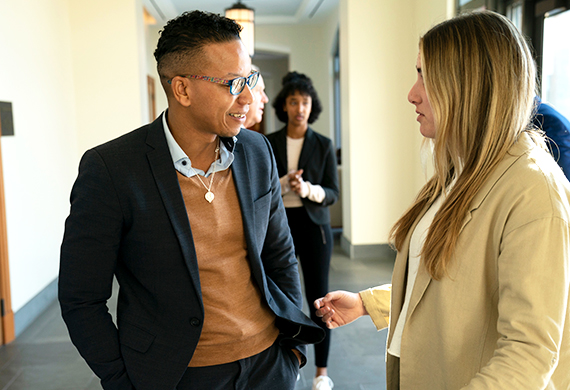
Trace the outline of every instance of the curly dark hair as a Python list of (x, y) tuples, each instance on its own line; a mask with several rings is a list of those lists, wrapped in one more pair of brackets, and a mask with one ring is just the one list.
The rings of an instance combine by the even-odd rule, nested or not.
[(178, 67), (184, 66), (200, 52), (204, 45), (212, 43), (222, 43), (240, 39), (239, 34), (242, 28), (235, 21), (216, 14), (199, 11), (183, 12), (177, 17), (169, 21), (161, 32), (154, 55), (157, 62), (158, 73), (163, 78), (169, 78), (173, 76), (170, 72), (176, 71)]
[(312, 104), (311, 112), (308, 119), (308, 123), (310, 124), (316, 121), (322, 111), (322, 105), (310, 78), (303, 74), (293, 71), (284, 76), (282, 80), (282, 88), (273, 102), (273, 107), (278, 118), (281, 122), (288, 123), (288, 116), (284, 109), (285, 102), (287, 97), (293, 95), (298, 91), (303, 95), (311, 96)]

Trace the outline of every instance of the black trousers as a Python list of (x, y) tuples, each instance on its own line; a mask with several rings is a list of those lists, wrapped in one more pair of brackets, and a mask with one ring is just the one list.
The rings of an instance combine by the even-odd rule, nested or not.
[(219, 365), (202, 367), (188, 367), (183, 377), (177, 386), (175, 390), (294, 390), (299, 370), (299, 363), (295, 354), (287, 347), (282, 347), (277, 340), (270, 348), (254, 356), (229, 363)]
[(316, 316), (313, 304), (315, 300), (324, 296), (329, 292), (329, 271), (333, 245), (333, 238), (330, 224), (318, 225), (312, 222), (304, 207), (286, 209), (288, 220), (296, 251), (302, 270), (304, 280), (305, 292), (311, 319), (323, 328), (326, 334), (325, 339), (320, 343), (315, 345), (315, 363), (317, 367), (327, 367), (330, 344), (331, 333), (322, 320)]

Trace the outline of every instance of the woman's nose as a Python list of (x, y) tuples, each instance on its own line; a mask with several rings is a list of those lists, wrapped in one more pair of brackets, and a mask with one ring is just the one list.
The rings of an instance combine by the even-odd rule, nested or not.
[(415, 83), (410, 90), (408, 94), (408, 100), (411, 104), (418, 105), (420, 102), (420, 98), (418, 93), (417, 92), (417, 83)]

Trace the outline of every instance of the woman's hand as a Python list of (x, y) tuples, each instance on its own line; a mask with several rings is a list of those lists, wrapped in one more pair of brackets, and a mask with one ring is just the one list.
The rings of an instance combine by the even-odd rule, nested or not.
[(302, 194), (300, 193), (303, 192), (303, 185), (307, 186), (302, 177), (303, 169), (298, 169), (300, 170), (289, 172), (288, 176), (289, 180), (289, 184), (291, 188), (291, 190), (298, 194)]
[(330, 329), (336, 328), (347, 324), (363, 316), (368, 314), (361, 299), (360, 294), (340, 290), (338, 291), (330, 292), (324, 297), (316, 300), (314, 303), (316, 309), (316, 314), (318, 317), (322, 317), (322, 321), (326, 323), (327, 327)]

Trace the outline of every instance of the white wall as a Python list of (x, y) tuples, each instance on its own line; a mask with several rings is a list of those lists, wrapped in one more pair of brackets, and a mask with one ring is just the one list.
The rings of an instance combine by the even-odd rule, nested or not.
[(77, 154), (77, 138), (75, 130), (75, 103), (69, 17), (67, 0), (22, 0), (18, 1), (0, 2), (0, 52), (2, 56), (0, 63), (0, 100), (12, 102), (15, 136), (2, 137), (2, 149), (7, 215), (9, 261), (11, 280), (12, 307), (15, 312), (57, 277), (59, 262), (59, 248), (63, 232), (63, 222), (68, 212), (70, 186), (76, 174)]
[(334, 139), (333, 75), (332, 60), (336, 32), (340, 22), (342, 103), (343, 203), (343, 235), (353, 245), (371, 245), (387, 243), (389, 229), (411, 202), (419, 189), (426, 182), (419, 155), (422, 137), (419, 133), (413, 106), (407, 100), (407, 94), (416, 77), (415, 66), (418, 38), (431, 26), (453, 15), (454, 0), (403, 0), (399, 2), (372, 2), (365, 0), (341, 0), (339, 10), (331, 15), (326, 22), (320, 25), (260, 25), (256, 27), (256, 49), (287, 53), (290, 59), (290, 69), (305, 73), (312, 78), (323, 104), (323, 114), (313, 125), (316, 131)]
[(77, 128), (80, 152), (114, 138), (148, 122), (148, 105), (146, 83), (146, 58), (144, 54), (145, 41), (142, 11), (142, 4), (140, 0), (69, 0), (72, 36), (71, 43), (77, 111)]
[[(419, 38), (431, 28), (437, 24), (455, 16), (455, 0), (415, 0), (413, 16), (413, 25), (416, 35), (416, 52), (417, 50), (417, 43), (419, 43)], [(425, 183), (427, 178), (432, 176), (433, 172), (432, 155), (426, 155), (425, 159), (427, 159), (425, 168), (416, 170), (416, 182), (418, 186), (418, 191)], [(419, 151), (423, 137), (419, 136), (417, 138), (416, 152)], [(416, 130), (419, 130), (419, 124), (416, 123)]]
[[(154, 63), (148, 60), (156, 44), (148, 45), (149, 37), (156, 36), (158, 27), (144, 29), (141, 0), (19, 0), (0, 3), (0, 100), (13, 103), (15, 136), (1, 138), (6, 198), (9, 252), (13, 310), (17, 311), (57, 277), (63, 224), (69, 210), (69, 193), (77, 172), (78, 159), (85, 149), (118, 136), (147, 122), (146, 75), (154, 73)], [(403, 0), (399, 2), (371, 2), (367, 0), (341, 0), (340, 11), (318, 26), (258, 26), (256, 49), (290, 54), (290, 69), (305, 73), (312, 78), (322, 100), (324, 111), (313, 128), (333, 139), (332, 94), (332, 46), (339, 16), (341, 20), (341, 50), (343, 74), (343, 183), (345, 236), (353, 245), (385, 243), (389, 228), (409, 203), (423, 182), (418, 156), (420, 138), (413, 108), (405, 98), (415, 76), (414, 66), (419, 35), (436, 22), (443, 20), (453, 10), (453, 0)], [(157, 108), (160, 112), (166, 102), (157, 83)]]
[(403, 0), (396, 2), (371, 2), (367, 0), (340, 0), (341, 77), (342, 99), (343, 189), (343, 235), (349, 243), (355, 246), (387, 243), (389, 229), (411, 202), (424, 181), (419, 158), (419, 147), (421, 140), (415, 120), (415, 110), (407, 100), (407, 94), (416, 77), (415, 66), (418, 38), (435, 21), (444, 20), (448, 13), (449, 0)]
[[(330, 110), (332, 105), (332, 52), (332, 37), (327, 36), (331, 29), (330, 25), (338, 26), (338, 17), (335, 13), (327, 22), (321, 25), (256, 25), (256, 49), (280, 53), (289, 54), (289, 71), (295, 71), (306, 74), (313, 82), (323, 106), (323, 111), (317, 121), (311, 125), (314, 130), (334, 140), (333, 117)], [(276, 75), (276, 79), (279, 83), (283, 75)], [(284, 124), (278, 122), (277, 128)]]
[(2, 137), (2, 152), (6, 198), (8, 242), (12, 307), (15, 313), (57, 277), (59, 265), (59, 248), (63, 234), (64, 221), (69, 211), (69, 193), (76, 176), (79, 158), (85, 150), (136, 128), (148, 120), (142, 6), (140, 0), (49, 0), (20, 0), (0, 3), (0, 82), (0, 100), (13, 102), (15, 136)]
[(155, 85), (156, 113), (158, 117), (168, 106), (166, 95), (160, 81), (156, 65), (156, 61), (153, 54), (156, 48), (159, 37), (159, 32), (162, 28), (162, 25), (157, 23), (156, 25), (146, 25), (145, 28), (146, 41), (145, 45), (146, 49), (146, 74), (150, 75), (155, 81)]

